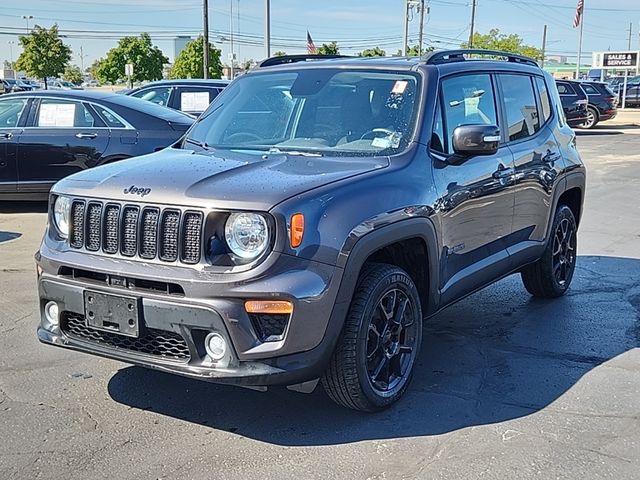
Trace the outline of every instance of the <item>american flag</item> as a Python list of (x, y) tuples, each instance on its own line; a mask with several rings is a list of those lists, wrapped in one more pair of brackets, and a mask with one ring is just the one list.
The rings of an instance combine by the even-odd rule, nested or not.
[(308, 54), (316, 54), (317, 50), (315, 45), (310, 35), (309, 31), (307, 31), (307, 46)]
[(580, 26), (584, 9), (584, 0), (578, 0), (576, 11), (573, 24), (573, 27), (576, 28)]

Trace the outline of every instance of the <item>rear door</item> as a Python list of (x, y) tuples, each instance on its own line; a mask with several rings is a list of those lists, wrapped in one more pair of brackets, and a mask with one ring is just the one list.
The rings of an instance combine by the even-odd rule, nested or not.
[(172, 99), (172, 108), (187, 113), (198, 116), (205, 111), (221, 90), (215, 87), (203, 86), (180, 86), (175, 89)]
[(67, 176), (98, 164), (109, 144), (110, 132), (103, 122), (87, 105), (80, 101), (60, 98), (41, 98), (34, 104), (29, 120), (29, 124), (21, 135), (17, 150), (18, 192), (47, 191), (55, 182)]
[(513, 231), (507, 247), (515, 267), (538, 257), (546, 238), (553, 192), (563, 166), (561, 153), (555, 138), (553, 128), (553, 115), (549, 90), (545, 80), (541, 75), (515, 74), (499, 74), (503, 103), (503, 107), (507, 125), (508, 145), (514, 157), (515, 173), (515, 199)]
[(0, 99), (0, 195), (4, 193), (15, 193), (17, 188), (17, 175), (16, 148), (22, 129), (20, 125), (24, 124), (28, 110), (29, 97), (10, 97)]

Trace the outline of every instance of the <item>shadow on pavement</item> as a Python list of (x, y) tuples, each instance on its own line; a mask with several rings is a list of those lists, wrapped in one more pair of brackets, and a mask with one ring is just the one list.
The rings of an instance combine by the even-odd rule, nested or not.
[(512, 276), (452, 306), (426, 322), (422, 350), (412, 383), (404, 398), (391, 409), (375, 414), (362, 414), (335, 406), (318, 387), (311, 396), (277, 389), (265, 393), (193, 380), (136, 367), (125, 367), (110, 379), (108, 390), (113, 399), (122, 404), (278, 445), (297, 446), (342, 444), (365, 440), (436, 435), (464, 428), (501, 422), (533, 414), (554, 402), (592, 369), (640, 344), (640, 260), (606, 257), (583, 257), (579, 259), (578, 269), (571, 290), (562, 298), (552, 301), (533, 299), (525, 292), (518, 276)]
[(0, 214), (7, 213), (46, 213), (48, 208), (48, 203), (43, 201), (24, 201), (20, 202), (16, 201), (0, 201)]
[(8, 242), (9, 241), (14, 240), (21, 237), (22, 235), (21, 233), (13, 232), (9, 232), (0, 230), (0, 243)]
[(621, 128), (614, 130), (604, 130), (596, 126), (594, 130), (581, 130), (575, 129), (574, 131), (577, 136), (606, 136), (625, 135)]

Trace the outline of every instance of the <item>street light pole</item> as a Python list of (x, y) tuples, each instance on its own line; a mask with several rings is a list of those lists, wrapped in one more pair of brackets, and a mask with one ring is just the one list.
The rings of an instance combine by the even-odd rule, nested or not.
[(547, 37), (547, 26), (545, 23), (543, 31), (542, 50), (542, 55), (540, 68), (544, 68), (546, 51)]
[(265, 0), (265, 54), (265, 58), (269, 58), (271, 56), (270, 33), (270, 0)]
[(29, 20), (30, 20), (34, 18), (33, 15), (22, 15), (22, 19), (26, 20), (26, 30), (27, 36), (30, 32), (29, 25)]
[(209, 32), (208, 9), (208, 0), (203, 0), (203, 19), (204, 23), (203, 28), (203, 78), (208, 80), (209, 74)]
[(230, 57), (230, 80), (233, 80), (234, 76), (234, 51), (233, 34), (234, 36), (233, 29), (234, 31), (233, 22), (233, 0), (230, 0)]
[(13, 69), (13, 46), (15, 43), (15, 41), (10, 41), (8, 42), (10, 49), (10, 58), (12, 67)]

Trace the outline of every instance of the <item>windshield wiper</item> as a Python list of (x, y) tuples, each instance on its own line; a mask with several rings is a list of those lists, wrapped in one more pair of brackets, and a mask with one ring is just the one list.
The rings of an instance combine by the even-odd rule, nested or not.
[(322, 157), (324, 154), (317, 152), (302, 151), (294, 150), (282, 150), (277, 147), (271, 147), (267, 153), (270, 154), (282, 154), (296, 156), (318, 157)]
[(197, 140), (190, 138), (186, 138), (185, 141), (186, 142), (197, 146), (205, 150), (210, 150), (210, 149), (209, 145), (205, 142), (201, 142)]

